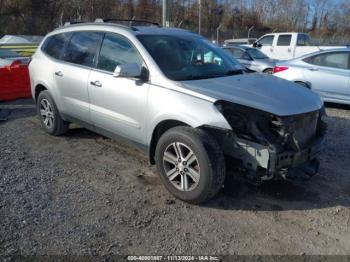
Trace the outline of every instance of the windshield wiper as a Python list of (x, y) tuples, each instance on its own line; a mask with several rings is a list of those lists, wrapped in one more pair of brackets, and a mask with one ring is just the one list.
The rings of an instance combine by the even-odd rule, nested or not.
[(237, 69), (233, 70), (230, 70), (221, 74), (203, 75), (191, 75), (187, 77), (186, 76), (186, 80), (197, 80), (204, 79), (215, 78), (227, 76), (234, 75), (243, 74), (243, 70), (241, 69)]

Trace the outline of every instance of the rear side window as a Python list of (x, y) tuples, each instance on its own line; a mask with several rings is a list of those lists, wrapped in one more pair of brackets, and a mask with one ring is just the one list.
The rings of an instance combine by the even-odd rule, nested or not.
[(72, 33), (61, 33), (63, 34), (59, 34), (48, 37), (42, 46), (41, 50), (48, 55), (56, 59), (61, 59), (63, 55), (65, 47), (69, 40), (72, 35)]
[(231, 50), (233, 50), (233, 56), (237, 59), (244, 59), (244, 51), (240, 49), (235, 48)]
[(135, 48), (126, 38), (113, 34), (106, 34), (102, 44), (97, 65), (97, 68), (105, 71), (114, 72), (117, 65), (127, 64), (132, 63), (137, 63), (141, 68), (143, 61), (137, 50)]
[(297, 42), (297, 46), (310, 46), (310, 39), (308, 35), (304, 34), (298, 34)]
[(85, 66), (92, 66), (94, 58), (101, 40), (102, 40), (103, 34), (98, 32), (77, 32), (73, 34), (73, 35), (68, 45), (64, 55), (64, 60), (68, 62)]
[(332, 53), (327, 53), (321, 54), (306, 58), (303, 61), (307, 63), (320, 66), (336, 68), (343, 69), (349, 69), (349, 52), (334, 52)]
[(290, 46), (291, 42), (291, 35), (279, 35), (277, 43), (277, 46)]
[(274, 40), (274, 36), (272, 35), (270, 36), (266, 36), (261, 39), (260, 39), (258, 43), (262, 45), (263, 46), (272, 46), (273, 40)]

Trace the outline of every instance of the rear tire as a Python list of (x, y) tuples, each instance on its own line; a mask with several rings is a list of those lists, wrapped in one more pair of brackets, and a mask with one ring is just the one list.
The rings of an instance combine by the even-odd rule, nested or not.
[(267, 68), (269, 69), (265, 69), (263, 72), (263, 73), (268, 74), (273, 74), (273, 69), (271, 68)]
[(225, 179), (225, 164), (223, 152), (213, 137), (203, 130), (180, 126), (173, 128), (164, 133), (158, 141), (155, 154), (155, 158), (161, 179), (166, 188), (176, 197), (184, 201), (195, 204), (203, 203), (215, 196), (222, 187)]
[(60, 115), (56, 105), (53, 99), (48, 91), (44, 89), (39, 95), (37, 101), (37, 110), (40, 120), (42, 126), (45, 131), (50, 134), (56, 136), (64, 134), (69, 128), (69, 123), (63, 120)]

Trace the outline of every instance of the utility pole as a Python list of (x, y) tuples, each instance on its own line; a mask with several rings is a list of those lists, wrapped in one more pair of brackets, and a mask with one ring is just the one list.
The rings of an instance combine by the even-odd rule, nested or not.
[(198, 0), (198, 13), (199, 11), (198, 16), (198, 32), (200, 36), (201, 34), (201, 22), (202, 18), (201, 20), (202, 7), (201, 0)]
[(255, 26), (251, 26), (248, 31), (248, 42), (249, 44), (250, 34), (250, 33), (254, 27)]
[(170, 0), (163, 0), (162, 11), (162, 26), (165, 27), (170, 27)]
[(223, 25), (224, 24), (220, 24), (217, 28), (216, 32), (217, 30), (217, 45), (219, 45), (219, 36), (220, 30)]

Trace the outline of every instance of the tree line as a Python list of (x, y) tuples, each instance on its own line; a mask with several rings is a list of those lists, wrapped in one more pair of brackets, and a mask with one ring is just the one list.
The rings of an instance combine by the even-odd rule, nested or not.
[[(247, 37), (248, 29), (252, 27), (250, 36), (258, 37), (265, 33), (287, 31), (298, 31), (310, 33), (312, 37), (316, 39), (321, 43), (350, 43), (350, 0), (201, 0), (201, 6), (202, 22), (201, 33), (210, 39), (217, 39), (217, 29), (220, 25), (220, 39)], [(0, 35), (9, 34), (21, 34), (44, 35), (48, 32), (62, 25), (67, 21), (93, 21), (97, 18), (142, 19), (161, 23), (162, 13), (162, 0), (0, 0)], [(199, 5), (197, 0), (171, 0), (171, 25), (179, 27), (198, 32)]]

